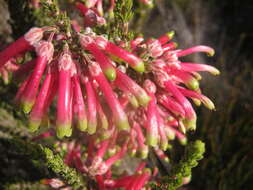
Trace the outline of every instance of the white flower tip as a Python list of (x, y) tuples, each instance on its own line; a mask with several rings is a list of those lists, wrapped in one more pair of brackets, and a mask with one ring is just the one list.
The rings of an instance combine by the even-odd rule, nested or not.
[(52, 61), (51, 60), (53, 57), (54, 51), (54, 47), (52, 43), (47, 41), (43, 41), (45, 40), (39, 42), (35, 44), (34, 43), (35, 49), (35, 50), (38, 56), (43, 57), (45, 56), (46, 57), (48, 61)]
[(67, 71), (65, 70), (70, 70), (73, 66), (73, 62), (70, 54), (66, 53), (63, 53), (60, 57), (58, 61), (59, 70), (63, 70)]
[(80, 33), (79, 36), (80, 44), (84, 47), (85, 47), (89, 44), (95, 41), (93, 39), (91, 36), (83, 34)]
[(34, 27), (30, 29), (24, 36), (25, 40), (31, 45), (33, 45), (39, 42), (43, 37), (43, 32), (44, 32), (42, 28)]
[(102, 72), (101, 68), (97, 62), (91, 61), (93, 62), (89, 62), (89, 70), (91, 75), (93, 76), (97, 76), (101, 74)]

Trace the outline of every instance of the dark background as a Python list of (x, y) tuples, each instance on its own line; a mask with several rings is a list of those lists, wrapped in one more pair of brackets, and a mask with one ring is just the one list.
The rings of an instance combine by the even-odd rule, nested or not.
[(193, 169), (193, 174), (191, 183), (185, 189), (200, 190), (198, 189), (212, 190), (216, 189), (223, 190), (234, 189), (232, 190), (253, 189), (253, 152), (252, 148), (253, 144), (253, 58), (253, 1), (247, 0), (174, 0), (169, 1), (157, 1), (158, 5), (151, 13), (144, 26), (144, 33), (149, 36), (158, 36), (172, 29), (176, 31), (176, 39), (179, 44), (179, 48), (185, 48), (200, 44), (212, 46), (216, 51), (216, 55), (212, 58), (208, 58), (204, 55), (196, 55), (190, 58), (194, 61), (213, 65), (221, 70), (221, 75), (217, 77), (205, 73), (201, 85), (203, 93), (212, 99), (216, 106), (216, 111), (212, 112), (204, 108), (197, 108), (198, 116), (198, 124), (196, 133), (192, 135), (192, 139), (202, 139), (206, 144), (206, 149), (205, 157), (200, 163), (198, 167)]

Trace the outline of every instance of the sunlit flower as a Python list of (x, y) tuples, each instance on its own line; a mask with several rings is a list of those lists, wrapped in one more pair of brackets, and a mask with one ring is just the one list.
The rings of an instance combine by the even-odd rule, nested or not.
[[(177, 49), (177, 44), (170, 41), (174, 35), (173, 31), (155, 39), (150, 39), (146, 41), (142, 38), (138, 37), (129, 42), (128, 51), (119, 40), (115, 43), (87, 28), (83, 33), (76, 32), (74, 37), (77, 42), (74, 46), (61, 40), (71, 38), (50, 27), (34, 28), (0, 53), (0, 68), (6, 67), (9, 60), (19, 54), (31, 51), (36, 53), (34, 59), (20, 66), (14, 73), (14, 77), (24, 78), (19, 88), (15, 100), (29, 116), (29, 127), (32, 132), (45, 125), (45, 121), (55, 124), (54, 131), (38, 138), (55, 135), (60, 138), (71, 136), (75, 127), (87, 136), (87, 158), (83, 162), (81, 155), (80, 145), (69, 146), (65, 161), (69, 165), (78, 169), (81, 173), (85, 172), (96, 179), (100, 186), (109, 186), (113, 188), (123, 187), (127, 188), (141, 189), (152, 175), (150, 169), (142, 169), (133, 175), (127, 176), (117, 179), (112, 179), (109, 174), (113, 165), (124, 158), (128, 153), (132, 156), (137, 154), (143, 159), (147, 158), (150, 148), (154, 148), (155, 152), (159, 158), (168, 161), (168, 157), (164, 153), (170, 146), (170, 141), (176, 137), (183, 145), (187, 142), (186, 134), (187, 130), (195, 130), (197, 116), (189, 99), (198, 104), (202, 103), (209, 109), (215, 109), (212, 101), (202, 94), (199, 85), (200, 76), (199, 71), (207, 71), (215, 75), (220, 73), (216, 68), (202, 64), (181, 62), (180, 58), (196, 52), (204, 52), (211, 56), (215, 53), (212, 48), (205, 46), (197, 46), (184, 50)], [(49, 113), (49, 107), (57, 108)]]

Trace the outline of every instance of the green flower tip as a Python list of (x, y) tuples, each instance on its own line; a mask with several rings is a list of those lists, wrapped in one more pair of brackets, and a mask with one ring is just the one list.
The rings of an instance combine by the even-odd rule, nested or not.
[(116, 123), (116, 125), (120, 130), (124, 130), (128, 131), (130, 128), (129, 123), (127, 118), (125, 119), (117, 120)]
[(66, 136), (66, 137), (70, 137), (72, 135), (72, 131), (71, 124), (59, 124), (61, 125), (57, 125), (56, 128), (56, 133), (57, 137), (61, 139)]
[(161, 141), (161, 148), (164, 152), (165, 151), (168, 149), (168, 142), (167, 141), (163, 141), (162, 143)]
[(165, 162), (168, 163), (170, 162), (170, 159), (166, 156), (164, 159)]
[(173, 146), (170, 144), (168, 144), (167, 150), (172, 150)]
[(186, 145), (187, 143), (187, 138), (186, 137), (184, 138), (180, 138), (179, 141), (181, 145)]
[(175, 138), (175, 132), (171, 131), (170, 129), (167, 133), (168, 139), (170, 140), (174, 140)]
[(4, 85), (8, 85), (10, 81), (9, 82), (9, 78), (3, 78)]
[(198, 99), (194, 98), (192, 99), (194, 103), (196, 106), (200, 106), (201, 105), (201, 101)]
[(147, 146), (145, 147), (141, 150), (140, 155), (141, 159), (146, 159), (148, 157), (148, 153), (149, 151)]
[(105, 140), (111, 137), (111, 133), (107, 131), (105, 131), (103, 130), (99, 136), (100, 140)]
[(213, 50), (211, 50), (208, 52), (207, 53), (208, 56), (211, 57), (215, 55), (215, 50), (211, 49)]
[(207, 108), (211, 110), (215, 110), (215, 106), (213, 102), (208, 98), (205, 98), (203, 102), (203, 103)]
[(135, 157), (136, 155), (136, 149), (132, 149), (132, 151), (131, 149), (129, 153), (130, 157)]
[(168, 38), (171, 39), (174, 37), (175, 33), (175, 31), (171, 31), (167, 33)]
[(30, 101), (25, 101), (21, 103), (21, 106), (25, 114), (26, 113), (27, 114), (31, 112), (29, 111), (31, 111), (34, 104), (34, 102)]
[(178, 48), (179, 44), (176, 42), (172, 42), (174, 43), (174, 47), (177, 48)]
[(145, 168), (144, 167), (143, 172), (148, 173), (149, 173), (150, 176), (152, 173), (151, 169), (149, 168)]
[(151, 99), (146, 93), (141, 94), (139, 97), (137, 97), (140, 104), (142, 106), (146, 107)]
[(190, 176), (184, 177), (183, 178), (183, 184), (187, 184), (190, 183), (191, 179), (191, 174)]
[(214, 68), (211, 72), (211, 74), (216, 75), (220, 75), (220, 71), (218, 69)]
[(199, 83), (197, 79), (193, 78), (186, 84), (187, 87), (193, 90), (199, 89)]
[(137, 100), (135, 96), (130, 96), (129, 99), (130, 103), (134, 108), (138, 108), (139, 106), (138, 100)]
[(153, 136), (149, 134), (147, 137), (147, 144), (153, 147), (156, 147), (158, 143), (158, 141), (157, 137)]
[(109, 19), (113, 19), (114, 17), (114, 11), (113, 10), (109, 10), (108, 14), (109, 12)]
[(41, 123), (41, 121), (39, 120), (30, 120), (29, 119), (28, 128), (30, 132), (34, 132), (37, 131)]
[(134, 66), (133, 67), (134, 70), (138, 72), (143, 73), (145, 70), (145, 66), (143, 62), (141, 61), (139, 62)]
[(116, 167), (120, 167), (121, 163), (122, 165), (122, 160), (117, 160), (114, 164)]
[(185, 124), (180, 124), (179, 126), (179, 130), (184, 134), (186, 134), (186, 129), (184, 125)]
[(108, 68), (107, 70), (106, 68), (104, 75), (105, 73), (106, 78), (111, 81), (114, 81), (116, 77), (116, 72), (114, 68)]
[(102, 118), (101, 117), (101, 121), (102, 125), (101, 123), (103, 129), (108, 129), (109, 123), (108, 125), (108, 121), (106, 117), (106, 116)]
[(87, 127), (87, 119), (81, 119), (83, 120), (78, 120), (77, 125), (78, 129), (83, 132), (86, 131)]
[(187, 129), (188, 130), (190, 130), (195, 131), (196, 129), (196, 123), (197, 119), (195, 116), (194, 118), (189, 120), (190, 119), (185, 119), (183, 122)]
[(87, 130), (88, 134), (92, 135), (93, 134), (96, 132), (97, 123), (89, 122), (88, 121), (88, 126)]

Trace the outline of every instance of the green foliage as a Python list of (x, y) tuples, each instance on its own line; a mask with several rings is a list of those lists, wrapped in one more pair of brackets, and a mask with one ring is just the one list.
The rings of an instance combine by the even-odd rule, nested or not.
[(20, 182), (15, 184), (8, 184), (3, 187), (6, 190), (15, 190), (19, 189), (26, 190), (48, 190), (47, 186), (44, 185), (39, 183), (24, 182)]
[(38, 15), (44, 15), (43, 19), (44, 18), (47, 18), (48, 22), (47, 24), (44, 23), (44, 25), (48, 25), (58, 26), (58, 29), (68, 35), (70, 35), (71, 29), (71, 23), (69, 17), (68, 17), (66, 12), (61, 12), (59, 8), (58, 2), (57, 0), (53, 0), (50, 4), (47, 0), (42, 0), (41, 2), (42, 8), (39, 9), (40, 14)]
[(11, 150), (11, 151), (16, 153), (20, 156), (25, 157), (31, 160), (35, 160), (39, 162), (41, 164), (39, 165), (44, 165), (48, 168), (56, 175), (60, 177), (65, 182), (73, 187), (73, 189), (86, 189), (86, 183), (84, 179), (73, 169), (64, 164), (64, 162), (59, 154), (54, 154), (49, 148), (45, 147), (40, 144), (31, 143), (27, 141), (22, 140), (18, 138), (1, 138), (0, 140), (1, 144), (3, 144), (6, 149)]
[(130, 31), (129, 30), (129, 23), (132, 18), (133, 18), (134, 14), (133, 9), (132, 11), (133, 1), (131, 0), (116, 0), (116, 5), (114, 11), (114, 20), (113, 18), (112, 22), (108, 23), (107, 30), (109, 37), (110, 40), (117, 38), (119, 38), (124, 41), (127, 41), (134, 38), (134, 33)]
[(182, 186), (184, 176), (185, 177), (190, 177), (192, 168), (197, 166), (198, 165), (198, 161), (202, 159), (205, 151), (205, 144), (201, 141), (199, 140), (194, 141), (196, 142), (192, 142), (187, 145), (186, 148), (184, 157), (180, 160), (178, 164), (172, 166), (171, 172), (170, 172), (169, 176), (167, 176), (163, 177), (160, 183), (160, 185), (156, 184), (152, 184), (152, 187), (157, 190), (164, 190), (166, 189), (170, 190), (174, 190)]
[(132, 0), (116, 0), (116, 4), (114, 12), (115, 18), (119, 22), (123, 23), (127, 23), (133, 18), (134, 12), (132, 10), (133, 3)]

